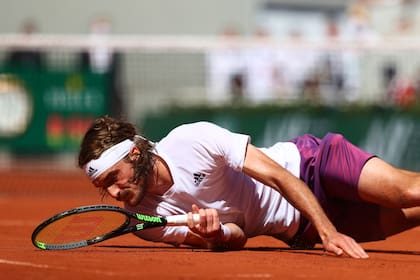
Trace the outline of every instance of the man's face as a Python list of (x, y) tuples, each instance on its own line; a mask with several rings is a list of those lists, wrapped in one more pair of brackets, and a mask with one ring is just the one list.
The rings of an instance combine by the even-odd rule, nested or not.
[(139, 204), (143, 198), (146, 192), (147, 186), (139, 186), (143, 183), (136, 182), (135, 178), (135, 174), (132, 163), (128, 162), (123, 159), (107, 170), (92, 182), (96, 187), (101, 189), (115, 199), (119, 201), (125, 202), (132, 206)]

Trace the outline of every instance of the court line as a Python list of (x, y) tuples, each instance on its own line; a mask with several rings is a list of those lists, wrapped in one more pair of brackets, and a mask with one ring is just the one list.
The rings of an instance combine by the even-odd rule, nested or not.
[(63, 267), (52, 267), (48, 265), (44, 264), (38, 264), (27, 262), (17, 261), (2, 259), (0, 259), (0, 264), (7, 264), (12, 265), (29, 267), (40, 268), (51, 268), (62, 269), (66, 269)]
[[(29, 262), (19, 261), (10, 260), (4, 259), (0, 259), (0, 264), (6, 264), (11, 265), (28, 267), (46, 269), (67, 270), (71, 269), (69, 268), (71, 267), (56, 266), (52, 266), (45, 264), (38, 264)], [(99, 270), (100, 269), (90, 270), (86, 269), (82, 270), (78, 269), (79, 272), (90, 273), (99, 274), (109, 276), (121, 275), (120, 273), (116, 273), (107, 271)]]

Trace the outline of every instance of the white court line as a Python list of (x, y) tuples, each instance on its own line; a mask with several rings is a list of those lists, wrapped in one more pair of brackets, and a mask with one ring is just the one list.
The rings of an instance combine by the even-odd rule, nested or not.
[[(2, 259), (0, 259), (0, 264), (7, 264), (11, 265), (22, 266), (38, 268), (52, 268), (51, 266), (43, 264), (38, 264), (27, 262), (17, 261)], [(53, 267), (59, 269), (65, 269), (62, 267)]]
[[(0, 264), (5, 264), (19, 266), (29, 267), (45, 269), (70, 270), (69, 269), (69, 267), (57, 266), (52, 266), (44, 264), (39, 264), (28, 262), (10, 260), (4, 259), (0, 259)], [(97, 270), (88, 270), (86, 269), (82, 270), (78, 269), (79, 272), (84, 272), (98, 274), (110, 276), (115, 276), (117, 273), (106, 271), (95, 269)]]

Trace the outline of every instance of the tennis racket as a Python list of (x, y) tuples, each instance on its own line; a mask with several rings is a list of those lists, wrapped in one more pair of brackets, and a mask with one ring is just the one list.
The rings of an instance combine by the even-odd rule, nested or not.
[[(187, 215), (175, 215), (163, 217), (146, 215), (132, 212), (117, 206), (105, 205), (93, 205), (91, 206), (84, 206), (68, 210), (57, 214), (46, 220), (34, 229), (32, 236), (32, 243), (38, 248), (45, 250), (64, 250), (77, 248), (92, 245), (114, 237), (150, 228), (165, 226), (174, 226), (187, 225)], [(194, 223), (199, 223), (199, 215), (194, 213), (193, 217)]]

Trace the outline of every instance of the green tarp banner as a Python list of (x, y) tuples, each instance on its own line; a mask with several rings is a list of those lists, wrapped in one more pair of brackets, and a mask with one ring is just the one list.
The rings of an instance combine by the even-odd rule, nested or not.
[(74, 151), (79, 148), (80, 140), (87, 128), (95, 117), (107, 113), (108, 103), (108, 98), (106, 94), (107, 80), (106, 75), (95, 74), (87, 72), (50, 71), (43, 70), (39, 71), (20, 71), (16, 70), (8, 71), (0, 69), (0, 148), (15, 153), (48, 153)]
[(159, 113), (150, 114), (146, 117), (138, 121), (143, 134), (156, 142), (166, 135), (171, 129), (180, 124), (202, 120), (211, 121), (231, 130), (251, 135), (253, 144), (260, 146), (268, 146), (278, 141), (284, 141), (302, 134), (309, 133), (322, 138), (327, 132), (336, 132), (342, 134), (353, 143), (367, 151), (373, 153), (398, 166), (414, 170), (420, 170), (420, 112), (413, 110), (401, 110), (394, 108), (364, 107), (346, 107), (336, 108), (301, 106), (284, 107), (280, 106), (270, 106), (266, 107), (240, 108), (175, 108), (164, 110)]

